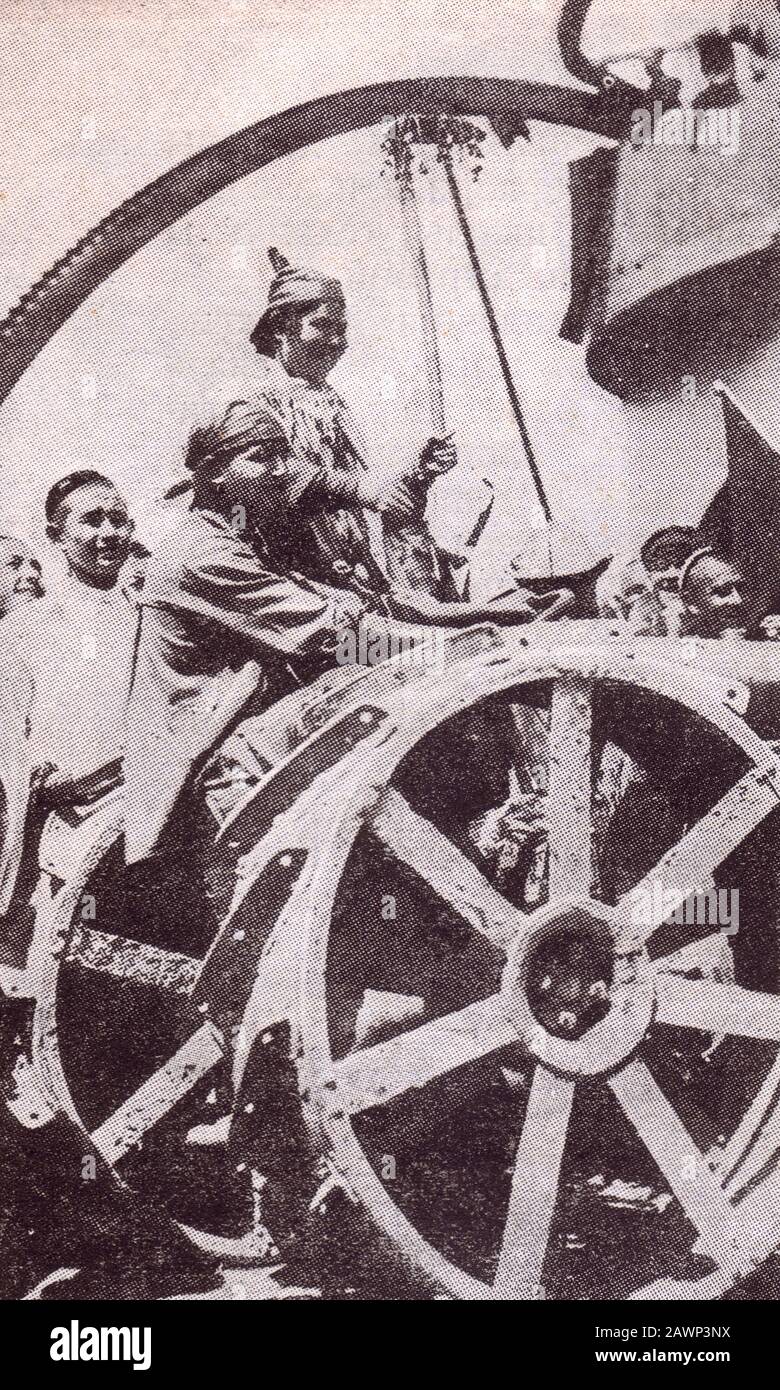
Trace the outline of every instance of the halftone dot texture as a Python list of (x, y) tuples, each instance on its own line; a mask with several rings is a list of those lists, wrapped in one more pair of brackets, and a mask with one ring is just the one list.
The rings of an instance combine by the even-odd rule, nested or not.
[[(467, 705), (472, 658), (437, 675), (448, 723), (420, 706), (418, 736), (427, 741), (372, 810), (338, 887), (322, 997), (336, 1007), (329, 1034), (339, 1080), (310, 1069), (297, 1022), (273, 1015), (252, 1043), (237, 1098), (229, 1080), (257, 956), (298, 872), (308, 873), (318, 843), (279, 845), (259, 877), (259, 899), (229, 931), (244, 968), (200, 1000), (191, 941), (207, 936), (241, 863), (269, 826), (262, 808), (250, 844), (191, 842), (159, 874), (123, 879), (118, 823), (107, 817), (74, 892), (65, 891), (54, 914), (67, 942), (36, 978), (40, 1007), (11, 998), (0, 1013), (6, 1074), (15, 1064), (14, 1102), (1, 1124), (14, 1190), (3, 1296), (16, 1299), (47, 1281), (66, 1296), (280, 1298), (323, 1289), (338, 1297), (416, 1298), (426, 1245), (463, 1275), (442, 1274), (445, 1293), (477, 1298), (495, 1281), (498, 1297), (614, 1298), (671, 1278), (717, 1297), (775, 1244), (778, 1004), (754, 951), (736, 949), (737, 985), (720, 959), (696, 989), (699, 962), (673, 976), (658, 1007), (666, 1044), (575, 1088), (560, 1067), (533, 1066), (518, 1042), (512, 1007), (491, 1003), (524, 920), (503, 851), (531, 848), (541, 783), (513, 789), (508, 766), (532, 746), (550, 786), (549, 878), (555, 894), (589, 894), (590, 788), (601, 746), (591, 725), (590, 692), (574, 679), (558, 682), (546, 736), (547, 694), (454, 715), (449, 700)], [(696, 521), (725, 475), (725, 447), (710, 382), (723, 375), (771, 437), (775, 424), (776, 292), (772, 187), (752, 191), (759, 136), (752, 136), (750, 174), (730, 178), (731, 220), (719, 232), (713, 208), (711, 264), (736, 266), (665, 302), (664, 334), (655, 339), (652, 312), (629, 321), (630, 371), (602, 377), (626, 402), (601, 396), (586, 375), (585, 350), (557, 342), (569, 281), (566, 189), (537, 244), (557, 255), (549, 339), (575, 368), (522, 370), (532, 414), (545, 422), (542, 464), (552, 471), (553, 512), (569, 515), (567, 492), (582, 494), (572, 512), (602, 553), (623, 523), (603, 523), (613, 500), (633, 539), (632, 496), (645, 534), (662, 523)], [(449, 77), (349, 70), (349, 80), (212, 143), (207, 141), (108, 214), (23, 295), (0, 326), (0, 393), (4, 400), (73, 316), (161, 236), (250, 174), (304, 159), (316, 179), (318, 151), (335, 138), (369, 156), (367, 129), (400, 110), (525, 118), (543, 154), (555, 126), (605, 138), (617, 131), (609, 107), (587, 90), (565, 90), (562, 70), (508, 77), (506, 55), (468, 75), (468, 24)], [(305, 692), (267, 720), (271, 732), (248, 776), (292, 756), (288, 780), (270, 778), (275, 815), (294, 807), (315, 776), (359, 775), (362, 734), (375, 735), (374, 672), (320, 704)], [(729, 855), (743, 854), (734, 873), (745, 895), (744, 934), (771, 915), (760, 944), (773, 951), (775, 780), (751, 779), (743, 769), (705, 796), (697, 833), (682, 825), (663, 848), (694, 833), (690, 873), (712, 874)], [(585, 941), (584, 957), (558, 959), (549, 982), (564, 1032), (580, 1006), (576, 987), (600, 961)], [(623, 830), (640, 862), (670, 804), (649, 777)], [(622, 279), (632, 312), (691, 269), (681, 248), (671, 270), (638, 264)], [(59, 1101), (69, 1095), (73, 1108), (51, 1118), (22, 1062), (31, 1025), (47, 1059)], [(493, 247), (504, 312), (534, 257), (515, 260), (508, 226)], [(462, 356), (484, 331), (477, 306), (462, 320), (452, 294), (440, 330)], [(180, 927), (179, 939), (151, 939), (143, 898), (164, 885), (162, 916)], [(491, 812), (500, 853), (485, 863), (474, 853), (468, 825)], [(627, 306), (604, 295), (586, 325), (590, 348)], [(493, 384), (463, 411), (478, 434), (498, 398)], [(579, 408), (576, 385), (596, 408), (599, 455), (588, 473), (588, 416)], [(681, 1023), (686, 1010), (720, 1044), (705, 1058)], [(661, 217), (668, 185), (647, 166), (648, 217)], [(675, 759), (678, 727), (669, 716), (667, 744), (677, 796), (689, 794)], [(463, 5), (424, 19), (435, 30), (465, 24)], [(522, 537), (518, 518), (484, 540), (501, 550)], [(496, 474), (515, 491), (527, 486), (519, 456)], [(755, 1298), (774, 1298), (770, 1263), (747, 1286)], [(316, 738), (317, 727), (339, 713), (358, 720), (344, 745), (336, 723)], [(510, 18), (518, 45), (546, 6)], [(294, 951), (267, 987), (284, 1001)], [(342, 1134), (347, 1183), (330, 1161), (334, 1133)], [(306, 735), (313, 739), (301, 784), (294, 753)], [(302, 1117), (314, 1094), (324, 1120), (314, 1133)], [(295, 997), (317, 1010), (310, 979), (300, 976)], [(419, 688), (409, 679), (402, 696), (413, 725)], [(338, 814), (338, 798), (324, 803), (323, 844)], [(349, 1200), (349, 1161), (360, 1167), (360, 1201)], [(348, 33), (325, 28), (318, 41), (349, 48)], [(328, 201), (349, 199), (328, 165)], [(288, 243), (265, 216), (260, 243)], [(127, 360), (143, 346), (125, 316)], [(400, 257), (386, 277), (412, 291)], [(22, 431), (31, 401), (8, 400)], [(107, 1154), (128, 1182), (117, 1190), (104, 1164)], [(458, 251), (438, 245), (444, 278)], [(625, 716), (627, 739), (643, 716), (638, 705)], [(226, 24), (249, 7), (224, 6)], [(523, 318), (509, 329), (519, 353)], [(285, 1265), (274, 1277), (251, 1263)], [(622, 467), (604, 464), (610, 442)], [(483, 340), (478, 370), (490, 375)], [(573, 451), (580, 475), (566, 472)]]

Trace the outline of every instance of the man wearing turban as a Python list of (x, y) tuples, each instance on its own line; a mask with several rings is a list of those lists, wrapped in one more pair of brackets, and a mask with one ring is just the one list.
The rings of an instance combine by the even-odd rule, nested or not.
[(187, 457), (192, 474), (192, 507), (151, 559), (140, 599), (140, 628), (128, 714), (125, 764), (127, 861), (132, 863), (154, 852), (189, 776), (211, 748), (216, 748), (239, 718), (272, 702), (290, 685), (290, 663), (300, 664), (302, 674), (331, 663), (337, 635), (357, 622), (367, 605), (358, 595), (279, 568), (271, 554), (276, 538), (285, 534), (292, 498), (299, 496), (285, 427), (260, 399), (233, 402), (220, 420), (193, 433)]

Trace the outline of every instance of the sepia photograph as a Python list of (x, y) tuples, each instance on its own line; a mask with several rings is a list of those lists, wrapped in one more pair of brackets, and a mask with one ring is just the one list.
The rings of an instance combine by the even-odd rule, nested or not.
[(100, 1361), (152, 1368), (152, 1333), (178, 1303), (493, 1301), (581, 1305), (580, 1361), (730, 1362), (734, 1310), (780, 1298), (780, 6), (771, 0), (326, 0), (9, 0), (0, 13), (0, 712), (0, 1300), (49, 1306), (43, 1364)]

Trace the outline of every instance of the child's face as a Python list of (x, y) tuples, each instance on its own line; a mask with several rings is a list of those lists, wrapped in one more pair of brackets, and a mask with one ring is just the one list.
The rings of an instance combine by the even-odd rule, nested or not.
[(289, 510), (288, 485), (288, 447), (285, 440), (274, 440), (259, 445), (232, 459), (219, 480), (220, 491), (230, 506), (243, 508), (252, 524), (260, 528), (271, 526)]

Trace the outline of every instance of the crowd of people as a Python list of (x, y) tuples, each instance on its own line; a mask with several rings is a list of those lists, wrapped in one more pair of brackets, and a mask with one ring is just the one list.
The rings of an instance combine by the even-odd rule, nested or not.
[[(285, 695), (331, 669), (344, 631), (391, 631), (395, 621), (443, 624), (486, 617), (486, 607), (467, 600), (453, 573), (464, 561), (434, 544), (424, 519), (430, 485), (457, 462), (451, 438), (432, 438), (390, 478), (369, 467), (349, 410), (327, 379), (346, 348), (346, 306), (339, 282), (289, 265), (278, 254), (267, 307), (251, 336), (257, 356), (255, 371), (191, 431), (185, 452), (186, 475), (169, 493), (187, 500), (177, 525), (151, 556), (138, 539), (126, 500), (109, 476), (82, 468), (59, 479), (47, 494), (44, 521), (52, 566), (10, 535), (0, 537), (0, 612), (3, 659), (32, 677), (28, 748), (30, 804), (14, 908), (0, 930), (0, 989), (4, 963), (22, 964), (34, 940), (36, 895), (44, 891), (39, 843), (50, 818), (77, 829), (114, 794), (122, 798), (125, 831), (123, 888), (129, 920), (144, 922), (144, 942), (191, 954), (205, 954), (220, 923), (203, 867), (219, 821), (246, 791), (245, 767), (230, 752), (236, 736)], [(450, 775), (454, 822), (443, 829), (517, 907), (531, 911), (548, 893), (546, 792), (550, 755), (550, 714), (544, 699), (509, 694), (494, 720), (467, 710), (470, 756), (451, 738), (431, 776)], [(674, 524), (652, 534), (637, 554), (615, 557), (597, 581), (593, 612), (632, 637), (776, 638), (777, 620), (754, 613), (742, 574), (704, 531)], [(705, 808), (708, 787), (686, 767), (682, 736), (670, 775), (666, 725), (661, 769), (645, 764), (619, 730), (602, 739), (594, 761), (593, 888), (609, 902), (626, 892)], [(777, 968), (774, 930), (740, 936), (742, 981), (759, 985)], [(768, 839), (738, 872), (746, 885), (762, 880), (775, 843)], [(43, 578), (59, 565), (60, 577), (47, 591)], [(448, 791), (435, 787), (435, 806), (441, 813)], [(760, 926), (765, 917), (763, 896), (753, 913)]]
[[(110, 478), (92, 470), (73, 471), (52, 486), (45, 503), (46, 536), (60, 560), (61, 582), (45, 594), (42, 565), (25, 544), (0, 537), (0, 599), (4, 656), (30, 672), (34, 690), (29, 751), (31, 788), (38, 816), (68, 807), (80, 815), (124, 783), (127, 863), (131, 864), (162, 854), (185, 790), (240, 720), (255, 715), (332, 665), (340, 634), (363, 625), (390, 628), (397, 617), (446, 625), (483, 611), (453, 586), (454, 559), (432, 541), (424, 516), (430, 484), (457, 462), (451, 438), (433, 438), (390, 477), (369, 467), (349, 410), (327, 379), (347, 347), (347, 320), (344, 293), (338, 280), (290, 265), (276, 250), (268, 304), (250, 338), (256, 353), (254, 370), (192, 430), (186, 449), (186, 476), (169, 491), (189, 501), (176, 528), (152, 556), (137, 539), (126, 501)], [(741, 574), (695, 527), (669, 526), (649, 537), (637, 555), (615, 557), (596, 585), (597, 611), (633, 635), (735, 638), (775, 636), (771, 618), (755, 624)], [(491, 858), (483, 821), (473, 840), (485, 861)]]
[(716, 639), (775, 638), (777, 625), (772, 615), (759, 616), (752, 612), (748, 587), (737, 565), (710, 541), (706, 533), (694, 527), (675, 525), (656, 531), (642, 544), (639, 554), (616, 557), (597, 581), (597, 600), (600, 616), (618, 619), (632, 635), (712, 638)]

